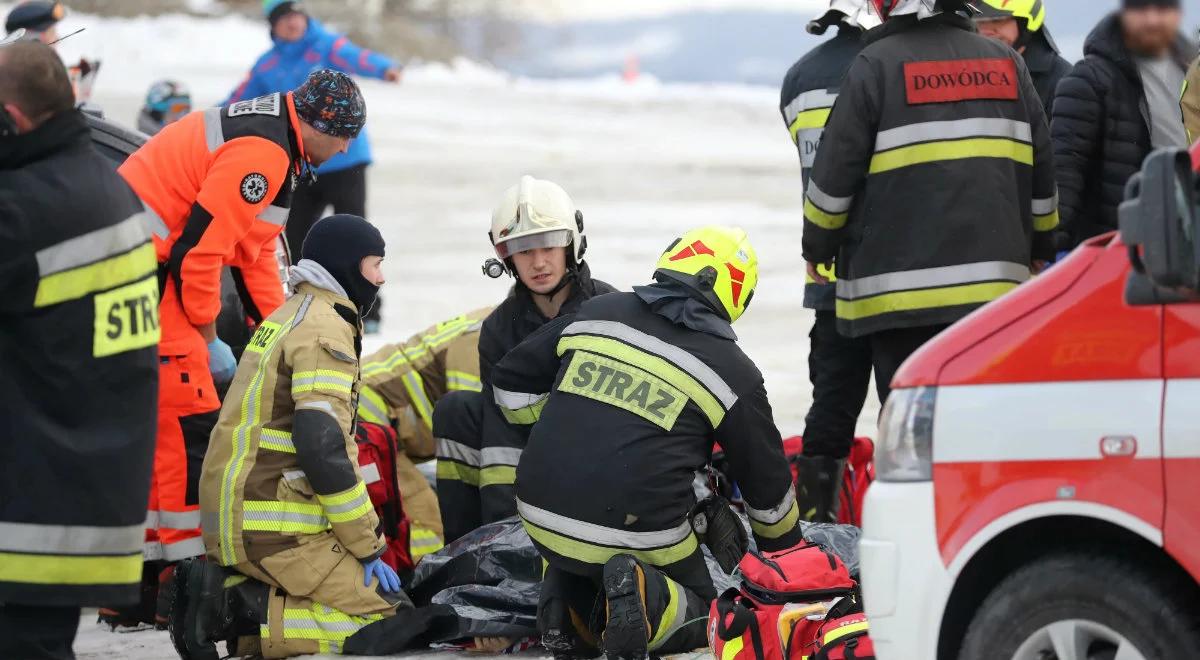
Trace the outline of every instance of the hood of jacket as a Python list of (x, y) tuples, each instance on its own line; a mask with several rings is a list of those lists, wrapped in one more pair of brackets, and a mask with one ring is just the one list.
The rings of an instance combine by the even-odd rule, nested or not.
[(306, 283), (318, 288), (329, 292), (349, 302), (349, 297), (345, 290), (332, 274), (320, 264), (310, 259), (302, 259), (289, 269), (289, 276), (288, 285), (295, 291), (300, 285)]
[(0, 170), (16, 169), (50, 157), (59, 152), (70, 149), (89, 148), (91, 143), (90, 130), (83, 115), (77, 110), (70, 110), (53, 116), (30, 132), (0, 139)]
[(699, 332), (704, 332), (725, 339), (736, 341), (737, 336), (729, 322), (722, 318), (706, 303), (696, 298), (688, 287), (673, 281), (657, 281), (648, 285), (635, 286), (632, 291), (656, 313), (677, 324)]
[(308, 49), (315, 45), (320, 38), (327, 31), (321, 23), (312, 17), (308, 17), (308, 26), (304, 34), (300, 39), (290, 42), (281, 40), (272, 33), (273, 50), (282, 57), (289, 58), (301, 57)]

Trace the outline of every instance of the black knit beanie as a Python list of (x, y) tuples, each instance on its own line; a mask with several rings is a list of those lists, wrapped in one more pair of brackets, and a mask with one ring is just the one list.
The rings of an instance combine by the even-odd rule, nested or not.
[(1122, 9), (1136, 9), (1150, 7), (1175, 8), (1180, 8), (1181, 4), (1180, 0), (1123, 0)]
[(361, 259), (370, 256), (385, 256), (385, 243), (380, 231), (360, 216), (338, 214), (324, 218), (313, 225), (302, 245), (302, 258), (312, 260), (324, 267), (345, 290), (361, 315), (365, 315), (373, 305), (379, 288), (361, 276)]

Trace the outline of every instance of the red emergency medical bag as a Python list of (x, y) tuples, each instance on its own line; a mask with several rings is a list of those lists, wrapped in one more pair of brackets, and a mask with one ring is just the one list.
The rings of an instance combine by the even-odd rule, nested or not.
[(748, 553), (738, 565), (743, 580), (741, 589), (731, 589), (720, 595), (710, 608), (708, 632), (709, 642), (715, 657), (725, 660), (800, 660), (812, 651), (819, 629), (825, 621), (829, 602), (838, 599), (853, 599), (857, 585), (840, 559), (820, 545), (805, 543), (791, 549), (774, 553)]
[[(871, 439), (864, 437), (858, 437), (853, 440), (850, 454), (847, 459), (845, 475), (839, 497), (838, 523), (855, 525), (861, 527), (862, 507), (867, 489), (875, 478), (873, 461), (874, 445)], [(798, 469), (796, 459), (801, 456), (803, 448), (803, 440), (799, 435), (784, 439), (784, 451), (791, 465), (794, 480)]]
[(397, 436), (395, 430), (389, 426), (363, 422), (359, 422), (356, 428), (356, 440), (358, 448), (358, 462), (372, 503), (378, 516), (387, 546), (381, 558), (397, 572), (413, 570), (414, 564), (410, 549), (410, 522), (404, 512), (396, 471)]

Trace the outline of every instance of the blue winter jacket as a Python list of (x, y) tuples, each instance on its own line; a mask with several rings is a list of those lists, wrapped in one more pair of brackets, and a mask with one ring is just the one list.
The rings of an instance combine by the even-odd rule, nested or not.
[[(273, 37), (274, 46), (260, 57), (245, 80), (222, 105), (271, 93), (291, 91), (301, 85), (312, 71), (328, 68), (367, 77), (382, 79), (387, 69), (398, 68), (391, 59), (352, 43), (347, 37), (331, 32), (318, 21), (310, 17), (307, 31), (301, 39), (295, 42), (284, 42)], [(352, 141), (347, 152), (337, 155), (318, 168), (319, 175), (370, 163), (372, 159), (366, 128)]]

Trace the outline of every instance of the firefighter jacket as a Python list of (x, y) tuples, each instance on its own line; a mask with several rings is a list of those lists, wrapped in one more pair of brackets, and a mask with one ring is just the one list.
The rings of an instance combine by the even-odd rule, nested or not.
[(436, 444), (432, 434), (433, 407), (446, 393), (454, 391), (480, 391), (478, 340), (483, 321), (494, 309), (489, 307), (476, 310), (427, 329), (402, 343), (385, 346), (363, 360), (362, 381), (358, 406), (359, 421), (394, 426), (408, 456), (416, 460), (426, 460), (436, 457)]
[(602, 564), (617, 553), (629, 553), (658, 567), (678, 562), (695, 552), (698, 544), (687, 517), (697, 502), (691, 486), (696, 472), (709, 462), (715, 441), (731, 456), (733, 476), (740, 484), (759, 549), (772, 550), (787, 548), (801, 539), (793, 483), (759, 370), (732, 340), (680, 326), (655, 312), (635, 293), (617, 293), (592, 299), (581, 306), (577, 314), (549, 323), (502, 359), (493, 373), (494, 400), (511, 424), (534, 424), (516, 473), (517, 508), (532, 539), (546, 550), (588, 564)]
[(0, 139), (0, 360), (0, 504), (0, 602), (46, 606), (107, 606), (138, 602), (144, 531), (156, 431), (158, 299), (154, 254), (141, 203), (116, 172), (113, 163), (94, 149), (84, 116), (72, 110), (53, 117), (30, 133)]
[(1181, 106), (1185, 127), (1188, 133), (1188, 140), (1191, 144), (1200, 139), (1200, 57), (1191, 64), (1187, 73), (1181, 95)]
[(295, 548), (309, 536), (333, 534), (345, 549), (363, 561), (378, 557), (384, 550), (376, 516), (359, 469), (353, 428), (359, 381), (358, 360), (361, 336), (358, 314), (335, 279), (314, 262), (302, 261), (306, 273), (316, 273), (297, 280), (298, 267), (292, 271), (296, 294), (260, 325), (247, 347), (210, 440), (201, 475), (200, 496), (204, 537), (209, 556), (227, 567)]
[(193, 113), (163, 129), (127, 160), (119, 170), (153, 213), (154, 244), (166, 286), (174, 286), (190, 324), (200, 327), (216, 320), (221, 309), (220, 288), (222, 266), (230, 265), (239, 288), (249, 293), (243, 297), (248, 315), (258, 323), (283, 302), (283, 288), (275, 255), (276, 239), (283, 230), (304, 160), (304, 149), (291, 93), (270, 95)]
[[(808, 179), (825, 126), (845, 75), (863, 46), (861, 29), (839, 24), (838, 35), (815, 47), (793, 65), (786, 75), (781, 88), (780, 108), (784, 123), (799, 154), (803, 185), (807, 186)], [(820, 272), (832, 281), (820, 285), (807, 276), (804, 292), (804, 306), (813, 310), (832, 311), (835, 306), (835, 272), (821, 265)]]
[(836, 262), (838, 331), (855, 338), (883, 330), (951, 323), (1029, 279), (1031, 260), (1053, 258), (1052, 232), (1058, 225), (1057, 197), (1049, 131), (1040, 100), (1022, 58), (1005, 45), (976, 34), (969, 20), (952, 13), (923, 20), (901, 16), (866, 34), (867, 45), (850, 69), (827, 126), (806, 191), (803, 255), (811, 263)]

